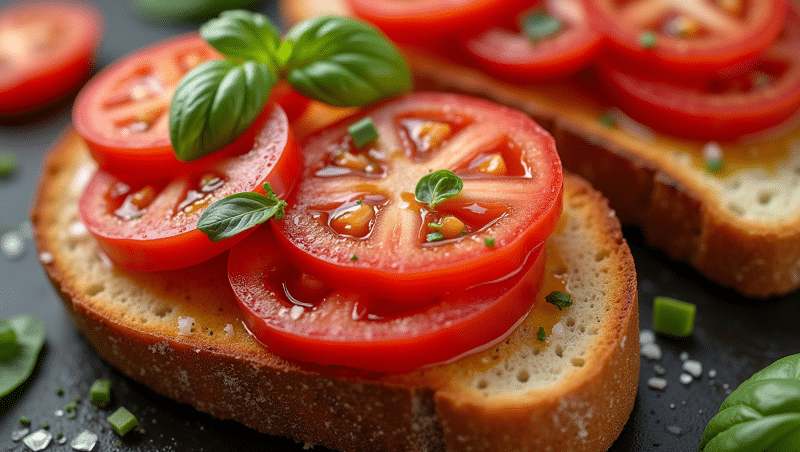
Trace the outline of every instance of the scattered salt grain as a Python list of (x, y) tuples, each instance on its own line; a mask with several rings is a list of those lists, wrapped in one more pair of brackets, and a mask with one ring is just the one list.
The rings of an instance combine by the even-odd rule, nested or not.
[(564, 327), (562, 323), (558, 322), (552, 327), (551, 332), (551, 336), (554, 337), (559, 337), (563, 336), (564, 332)]
[(685, 385), (689, 385), (693, 380), (693, 379), (692, 375), (685, 373), (681, 373), (680, 377), (679, 378), (680, 382)]
[(25, 252), (25, 246), (23, 237), (16, 231), (9, 231), (0, 236), (0, 248), (7, 259), (12, 260), (19, 258)]
[(57, 417), (62, 417), (64, 415), (64, 411), (60, 409), (59, 409), (55, 411), (54, 414)]
[(644, 330), (640, 331), (640, 344), (653, 343), (655, 340), (655, 334), (653, 331), (649, 330)]
[(16, 430), (12, 432), (12, 439), (15, 443), (23, 439), (30, 431), (28, 428), (21, 428), (23, 429)]
[(52, 434), (48, 431), (44, 429), (41, 429), (26, 436), (22, 441), (29, 448), (34, 451), (40, 451), (46, 449), (52, 439)]
[(681, 361), (685, 361), (688, 360), (689, 356), (689, 353), (685, 351), (684, 351), (680, 353), (679, 358)]
[(682, 431), (682, 430), (679, 426), (675, 425), (670, 425), (666, 427), (666, 429), (667, 431), (675, 435), (680, 435)]
[(186, 316), (179, 316), (178, 319), (179, 335), (191, 335), (191, 329), (194, 324), (194, 318)]
[(725, 389), (728, 389), (729, 388), (729, 384), (725, 383), (721, 386)]
[(675, 407), (676, 407), (674, 403), (672, 403), (669, 405), (670, 409), (675, 409)]
[(717, 375), (717, 371), (714, 369), (712, 369), (708, 371), (708, 376), (711, 378), (715, 378)]
[(702, 369), (702, 365), (699, 361), (693, 360), (686, 360), (683, 364), (682, 368), (686, 372), (690, 374), (695, 378), (701, 377), (703, 371)]
[(95, 446), (98, 440), (98, 435), (95, 434), (87, 430), (85, 430), (77, 436), (70, 444), (73, 449), (79, 451), (91, 451)]
[(234, 330), (234, 328), (232, 324), (227, 324), (224, 328), (224, 330), (226, 334), (227, 337), (233, 337), (235, 333)]
[(653, 369), (654, 372), (658, 375), (663, 375), (666, 373), (666, 369), (662, 366), (660, 364), (656, 364)]
[(52, 253), (48, 252), (43, 252), (39, 254), (39, 259), (42, 264), (50, 264), (54, 261), (54, 257)]
[(651, 360), (657, 360), (661, 359), (662, 355), (661, 348), (657, 344), (653, 343), (646, 343), (640, 348), (641, 355)]
[(648, 386), (652, 389), (664, 390), (666, 388), (667, 384), (667, 380), (666, 380), (662, 378), (655, 377), (651, 377), (648, 381)]
[(88, 235), (88, 230), (83, 223), (79, 221), (74, 221), (76, 222), (71, 223), (69, 227), (69, 235), (74, 238), (80, 238), (84, 237)]

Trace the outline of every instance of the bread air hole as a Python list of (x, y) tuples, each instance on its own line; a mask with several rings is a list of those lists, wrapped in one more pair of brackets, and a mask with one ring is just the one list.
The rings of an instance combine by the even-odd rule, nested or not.
[(585, 364), (585, 360), (582, 358), (573, 358), (571, 361), (572, 365), (576, 367), (581, 367)]
[(96, 283), (97, 284), (93, 284), (86, 288), (85, 292), (87, 296), (94, 296), (104, 291), (106, 287), (102, 284)]
[(153, 314), (161, 318), (163, 318), (172, 313), (173, 308), (171, 306), (167, 305), (155, 305), (152, 310)]
[(770, 203), (774, 197), (775, 193), (768, 191), (763, 191), (759, 193), (758, 198), (758, 202), (762, 205), (766, 205)]
[(525, 383), (529, 380), (530, 376), (529, 372), (526, 370), (520, 370), (517, 374), (516, 379), (521, 383)]

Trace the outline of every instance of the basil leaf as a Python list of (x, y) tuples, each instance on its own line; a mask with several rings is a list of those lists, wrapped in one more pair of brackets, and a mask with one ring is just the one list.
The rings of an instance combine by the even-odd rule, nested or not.
[(19, 348), (14, 357), (7, 361), (0, 364), (0, 397), (7, 395), (27, 380), (33, 371), (46, 336), (44, 325), (40, 319), (34, 316), (25, 314), (15, 316), (9, 319), (10, 326), (15, 332)]
[(250, 60), (265, 63), (277, 68), (281, 65), (277, 56), (281, 42), (279, 30), (266, 15), (243, 10), (233, 10), (224, 12), (218, 17), (207, 22), (200, 28), (200, 33), (204, 40), (225, 56), (233, 59)]
[(447, 170), (439, 170), (422, 177), (415, 188), (415, 197), (420, 202), (426, 203), (432, 208), (447, 199), (458, 195), (463, 188), (463, 182), (460, 177)]
[(271, 218), (278, 220), (283, 218), (286, 202), (278, 199), (268, 183), (264, 184), (265, 195), (252, 192), (236, 193), (213, 203), (203, 212), (198, 220), (197, 229), (206, 234), (212, 242), (216, 242), (228, 238), (262, 223)]
[(276, 75), (269, 65), (252, 61), (238, 62), (230, 60), (213, 60), (205, 63), (195, 68), (182, 79), (175, 92), (170, 108), (169, 126), (172, 145), (178, 159), (184, 161), (196, 160), (221, 149), (235, 140), (253, 123), (263, 108), (276, 81)]
[(366, 105), (386, 97), (406, 92), (411, 89), (411, 73), (401, 53), (382, 33), (368, 24), (350, 18), (325, 16), (302, 22), (288, 32), (286, 40), (293, 43), (292, 52), (287, 61), (284, 71), (291, 86), (305, 96), (336, 106), (357, 106)]
[(723, 401), (719, 412), (711, 419), (704, 432), (699, 447), (700, 452), (739, 452), (784, 451), (797, 450), (797, 446), (800, 442), (800, 353), (782, 358), (758, 372), (743, 383)]

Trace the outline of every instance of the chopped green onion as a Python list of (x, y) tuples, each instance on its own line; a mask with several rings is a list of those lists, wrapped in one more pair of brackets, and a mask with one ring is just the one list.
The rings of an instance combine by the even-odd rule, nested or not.
[(666, 297), (656, 296), (653, 302), (653, 320), (654, 330), (659, 333), (677, 337), (685, 337), (691, 335), (693, 330), (696, 308), (694, 304)]
[(5, 318), (0, 318), (0, 363), (9, 361), (16, 356), (19, 352), (20, 347), (15, 330), (11, 327), (11, 323)]
[(555, 35), (562, 29), (563, 23), (559, 18), (552, 16), (544, 12), (535, 12), (522, 18), (520, 25), (521, 30), (529, 39), (535, 43)]
[(537, 339), (540, 341), (545, 341), (546, 339), (546, 333), (544, 328), (540, 326), (537, 332)]
[(103, 407), (109, 403), (111, 399), (111, 381), (99, 379), (94, 382), (90, 388), (90, 399), (92, 404)]
[(352, 260), (350, 261), (354, 261), (358, 260), (358, 258), (356, 254), (352, 254), (354, 255), (351, 255), (350, 259)]
[(17, 157), (14, 153), (8, 152), (0, 152), (0, 179), (4, 178), (9, 176), (15, 172), (18, 166), (18, 161)]
[(56, 394), (60, 396), (64, 394), (64, 392), (63, 387), (59, 386), (55, 389)]
[(138, 425), (138, 421), (134, 415), (124, 407), (121, 407), (107, 418), (107, 420), (115, 432), (121, 436), (123, 436)]
[(50, 424), (48, 423), (43, 423), (41, 426), (41, 428), (46, 430), (50, 428)]
[(571, 295), (560, 291), (554, 291), (545, 297), (545, 299), (548, 303), (552, 304), (561, 310), (572, 305), (573, 301)]
[(426, 238), (427, 242), (431, 242), (443, 240), (444, 238), (443, 234), (439, 232), (435, 232), (427, 234)]
[(22, 416), (19, 420), (21, 424), (25, 425), (27, 426), (31, 424), (31, 420), (30, 418), (26, 416)]
[(373, 141), (378, 138), (378, 133), (372, 120), (370, 117), (365, 117), (348, 127), (348, 132), (352, 138), (355, 146), (358, 148)]
[(639, 36), (639, 43), (640, 47), (647, 49), (651, 49), (655, 47), (657, 42), (657, 36), (654, 32), (650, 31), (643, 31)]
[(488, 237), (484, 239), (484, 243), (486, 247), (490, 247), (490, 248), (495, 246), (495, 238), (491, 237)]

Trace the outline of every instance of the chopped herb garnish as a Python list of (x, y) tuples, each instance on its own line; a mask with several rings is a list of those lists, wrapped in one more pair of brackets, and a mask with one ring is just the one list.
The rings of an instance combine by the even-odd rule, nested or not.
[(41, 428), (46, 430), (50, 428), (50, 424), (48, 423), (43, 423), (41, 426)]
[(617, 125), (610, 113), (605, 113), (599, 117), (598, 120), (600, 124), (607, 128), (613, 128)]
[(63, 387), (59, 386), (55, 389), (56, 394), (60, 396), (64, 394), (64, 392)]
[(439, 170), (422, 177), (416, 186), (415, 191), (415, 196), (417, 201), (428, 204), (431, 209), (440, 203), (459, 194), (463, 187), (463, 183), (462, 179), (449, 170)]
[(651, 49), (655, 47), (657, 42), (657, 36), (654, 32), (650, 31), (643, 31), (639, 36), (639, 43), (640, 47), (647, 49)]
[(25, 425), (27, 426), (31, 424), (31, 420), (30, 418), (26, 416), (22, 416), (19, 420), (21, 424)]
[(560, 291), (554, 291), (545, 297), (545, 299), (547, 302), (556, 306), (560, 310), (561, 310), (572, 305), (573, 301), (571, 295)]
[(437, 230), (442, 228), (442, 225), (434, 222), (429, 222), (428, 225), (429, 229)]
[(356, 203), (357, 205), (361, 205), (363, 202), (364, 201), (360, 199), (356, 201)]
[(82, 400), (80, 396), (79, 395), (77, 396), (73, 399), (76, 404), (81, 402), (81, 400)]
[(653, 301), (653, 322), (654, 330), (658, 333), (664, 334), (675, 337), (685, 337), (692, 334), (696, 310), (696, 305), (671, 298), (660, 296), (656, 296)]
[(490, 248), (495, 246), (495, 238), (491, 237), (488, 237), (484, 239), (484, 243), (486, 247), (490, 247)]
[(108, 380), (99, 379), (94, 382), (90, 388), (90, 399), (92, 404), (103, 407), (109, 403), (111, 399), (111, 382)]
[(358, 260), (358, 256), (356, 254), (352, 254), (354, 255), (351, 255), (350, 259), (351, 261), (355, 261)]
[(558, 18), (550, 15), (545, 12), (538, 11), (523, 17), (520, 24), (521, 31), (532, 41), (536, 43), (557, 34), (563, 28), (563, 22)]
[(16, 154), (9, 152), (0, 152), (0, 179), (6, 178), (15, 172), (18, 166), (18, 160)]
[(372, 120), (369, 116), (362, 119), (349, 126), (347, 130), (353, 140), (354, 145), (359, 148), (378, 139), (378, 133)]
[(69, 413), (74, 412), (77, 408), (77, 406), (75, 402), (70, 402), (64, 406), (64, 409)]
[(426, 238), (427, 242), (431, 242), (443, 240), (444, 238), (443, 234), (439, 232), (433, 232), (428, 234), (427, 234)]
[(537, 339), (540, 341), (545, 341), (546, 339), (546, 333), (544, 328), (540, 326), (537, 332)]
[(107, 420), (115, 432), (121, 436), (127, 434), (132, 429), (138, 425), (138, 421), (134, 415), (124, 407), (120, 407), (112, 414), (107, 419)]
[(56, 435), (56, 439), (60, 440), (63, 436), (63, 433), (62, 432), (58, 432)]

